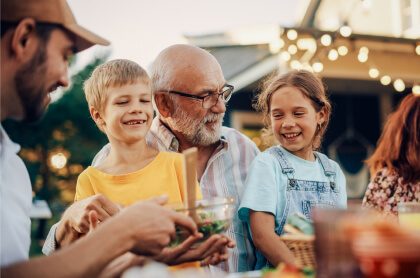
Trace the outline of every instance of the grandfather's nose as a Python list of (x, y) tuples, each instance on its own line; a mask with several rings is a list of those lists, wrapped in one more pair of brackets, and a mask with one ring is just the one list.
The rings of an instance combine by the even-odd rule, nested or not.
[(226, 105), (224, 100), (222, 96), (219, 96), (217, 100), (216, 104), (211, 107), (211, 111), (214, 113), (224, 113), (226, 110)]

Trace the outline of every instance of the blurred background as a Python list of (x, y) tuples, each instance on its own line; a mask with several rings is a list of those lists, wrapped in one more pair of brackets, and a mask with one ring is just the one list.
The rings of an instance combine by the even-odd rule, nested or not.
[(275, 71), (286, 72), (291, 69), (306, 69), (321, 75), (326, 86), (333, 106), (332, 118), (321, 149), (340, 164), (347, 177), (349, 199), (353, 202), (360, 202), (369, 180), (368, 171), (363, 162), (374, 149), (385, 120), (404, 96), (409, 93), (420, 94), (420, 0), (300, 0), (296, 1), (276, 0), (247, 1), (233, 0), (194, 1), (190, 0), (168, 1), (161, 0), (149, 1), (123, 0), (118, 2), (110, 0), (68, 0), (80, 24), (110, 40), (113, 44), (109, 47), (94, 47), (76, 56), (71, 63), (72, 86), (55, 93), (54, 100), (42, 121), (35, 125), (22, 125), (9, 121), (3, 125), (13, 140), (22, 146), (21, 154), (29, 170), (33, 186), (34, 205), (32, 211), (32, 238), (31, 255), (39, 254), (42, 244), (51, 224), (56, 223), (67, 205), (73, 201), (77, 175), (91, 163), (93, 157), (106, 142), (105, 136), (99, 131), (90, 118), (82, 87), (84, 80), (88, 78), (95, 66), (109, 59), (124, 58), (136, 61), (146, 69), (161, 50), (174, 43), (187, 43), (203, 47), (212, 53), (221, 64), (227, 82), (235, 86), (235, 93), (228, 104), (224, 124), (235, 128), (246, 134), (262, 149), (260, 130), (262, 126), (261, 116), (252, 109), (253, 97), (259, 92), (261, 82)]

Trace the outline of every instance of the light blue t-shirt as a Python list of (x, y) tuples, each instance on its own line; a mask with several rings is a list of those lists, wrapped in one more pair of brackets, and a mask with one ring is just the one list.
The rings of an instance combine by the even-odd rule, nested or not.
[[(254, 160), (250, 167), (246, 182), (241, 204), (238, 211), (239, 219), (247, 223), (249, 229), (249, 210), (267, 212), (274, 215), (275, 221), (275, 229), (278, 234), (282, 233), (281, 221), (286, 208), (286, 204), (288, 181), (288, 176), (284, 174), (276, 156), (267, 151), (259, 154)], [(285, 158), (294, 170), (294, 179), (302, 181), (321, 182), (330, 183), (330, 179), (325, 175), (324, 170), (318, 158), (314, 161), (308, 161), (296, 156), (279, 146), (277, 146), (282, 152)], [(345, 176), (337, 163), (329, 159), (330, 164), (335, 173), (335, 182), (338, 192), (336, 200), (334, 200), (334, 206), (341, 208), (346, 208), (347, 204), (346, 187)], [(265, 258), (261, 258), (262, 254), (257, 250), (257, 261), (256, 270), (262, 267), (262, 262)], [(294, 195), (289, 195), (289, 198), (299, 198), (295, 192)], [(302, 200), (306, 197), (302, 193)], [(293, 200), (298, 202), (301, 200)]]

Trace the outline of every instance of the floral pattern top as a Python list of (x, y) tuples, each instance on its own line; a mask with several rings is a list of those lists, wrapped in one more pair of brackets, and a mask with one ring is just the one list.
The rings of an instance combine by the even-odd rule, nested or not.
[(363, 207), (372, 208), (382, 213), (387, 215), (391, 214), (396, 216), (398, 213), (397, 208), (397, 204), (401, 202), (420, 202), (420, 180), (413, 183), (404, 183), (403, 178), (397, 174), (388, 170), (387, 168), (383, 168), (376, 174), (369, 184), (363, 200)]

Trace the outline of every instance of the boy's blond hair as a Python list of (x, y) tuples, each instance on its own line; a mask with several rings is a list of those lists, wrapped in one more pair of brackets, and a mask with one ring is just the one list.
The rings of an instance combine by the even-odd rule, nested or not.
[(115, 59), (107, 62), (95, 68), (90, 77), (84, 83), (84, 91), (89, 107), (94, 107), (99, 113), (103, 112), (107, 98), (108, 89), (114, 87), (119, 87), (135, 83), (135, 82), (142, 81), (150, 85), (150, 80), (145, 70), (138, 64), (132, 61), (124, 59)]

